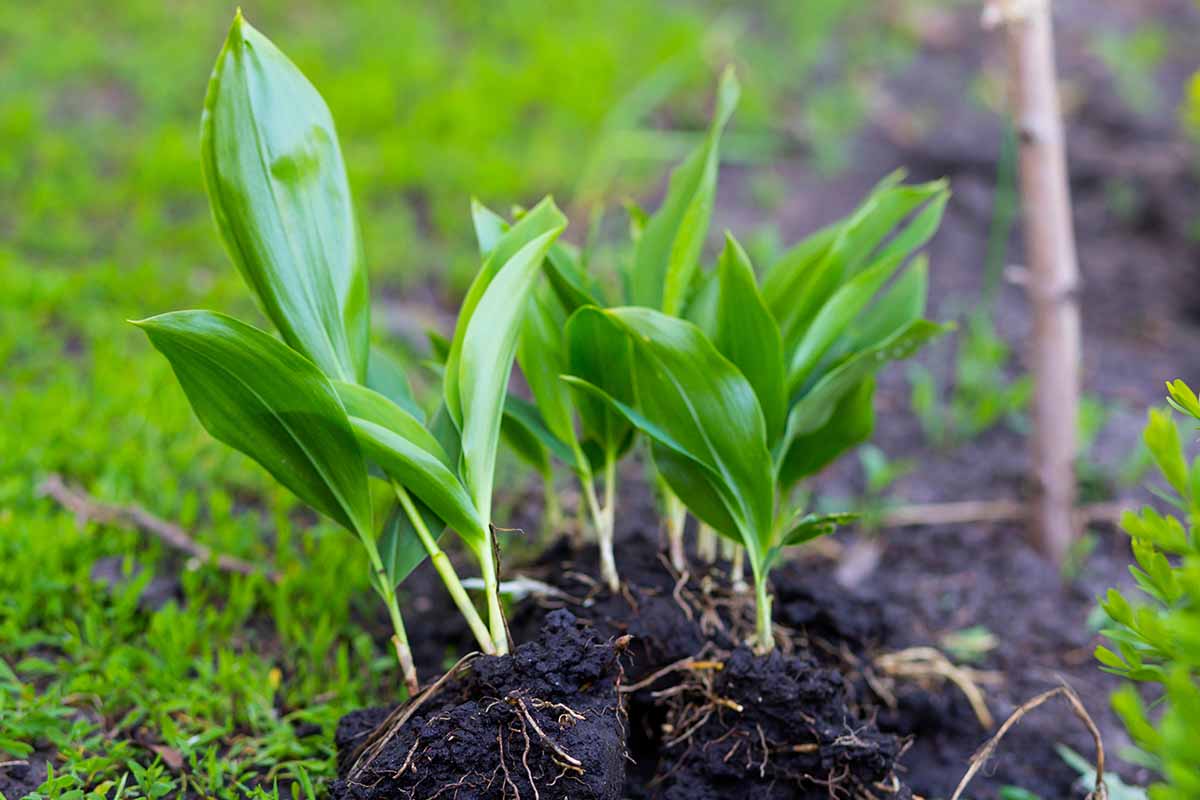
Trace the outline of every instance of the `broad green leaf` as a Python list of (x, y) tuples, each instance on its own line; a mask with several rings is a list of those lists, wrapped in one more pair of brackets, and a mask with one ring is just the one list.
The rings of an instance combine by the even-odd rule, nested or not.
[[(457, 363), (453, 349), (447, 367), (447, 387), (452, 371), (456, 371), (461, 394), (462, 462), (460, 466), (464, 480), (482, 518), (489, 519), (495, 462), (505, 397), (515, 354), (520, 326), (538, 272), (550, 246), (564, 228), (561, 224), (532, 240), (507, 259), (481, 296), (462, 335)], [(506, 243), (502, 240), (493, 256), (499, 254)]]
[[(506, 232), (500, 238), (484, 260), (482, 267), (469, 288), (460, 308), (455, 329), (445, 361), (446, 367), (443, 390), (447, 409), (456, 426), (462, 431), (464, 405), (460, 388), (462, 351), (467, 331), (477, 308), (494, 280), (504, 267), (525, 247), (538, 238), (555, 231), (561, 231), (567, 220), (548, 197), (526, 214)], [(515, 304), (518, 298), (511, 298)]]
[(383, 395), (367, 387), (334, 380), (333, 385), (349, 417), (362, 419), (384, 427), (407, 439), (436, 457), (449, 468), (452, 463), (437, 439), (414, 414), (396, 404)]
[(238, 13), (213, 70), (205, 100), (201, 133), (202, 165), (213, 214), (229, 254), (286, 342), (316, 363), (329, 377), (362, 382), (368, 366), (369, 306), (366, 272), (346, 174), (331, 114), (320, 96), (290, 60)]
[(251, 457), (303, 501), (361, 537), (374, 536), (366, 465), (342, 404), (330, 382), (312, 362), (268, 334), (225, 315), (206, 311), (179, 311), (135, 322), (149, 337), (154, 346), (167, 357), (201, 424), (217, 439)]
[(651, 453), (655, 469), (675, 495), (695, 517), (721, 535), (742, 545), (746, 544), (743, 532), (744, 528), (731, 515), (732, 499), (727, 497), (727, 490), (713, 478), (711, 471), (692, 459), (652, 439), (651, 444)]
[(923, 256), (918, 256), (896, 281), (856, 321), (849, 332), (848, 349), (857, 350), (875, 346), (899, 330), (921, 318), (925, 314), (928, 291), (928, 260)]
[(649, 439), (657, 476), (667, 481), (668, 487), (702, 520), (724, 535), (745, 542), (741, 532), (746, 528), (742, 522), (734, 518), (737, 500), (713, 470), (690, 456), (687, 446), (675, 438), (672, 433), (641, 413), (638, 409), (608, 393), (601, 387), (578, 376), (568, 375), (563, 379), (576, 389), (580, 396), (589, 395), (606, 404)]
[(473, 198), (471, 204), (472, 218), (478, 246), (481, 257), (486, 258), (490, 255), (510, 226), (502, 216), (492, 211), (477, 200)]
[(757, 287), (756, 277), (748, 256), (731, 234), (727, 234), (725, 247), (718, 264), (719, 293), (718, 297), (714, 343), (719, 351), (740, 370), (754, 389), (764, 416), (767, 441), (772, 442), (782, 433), (787, 413), (784, 380), (783, 346), (778, 326), (765, 305)]
[(552, 469), (548, 448), (527, 424), (524, 418), (510, 413), (507, 406), (501, 423), (501, 439), (519, 458), (533, 468), (540, 474), (545, 474)]
[[(757, 559), (766, 549), (771, 528), (774, 498), (770, 455), (767, 449), (763, 416), (753, 389), (744, 376), (720, 353), (695, 325), (650, 309), (629, 307), (601, 311), (592, 307), (579, 310), (576, 315), (602, 315), (627, 333), (635, 352), (632, 362), (637, 413), (654, 427), (635, 422), (646, 433), (707, 469), (728, 507), (729, 517), (741, 525), (741, 537)], [(580, 375), (586, 381), (596, 382), (596, 376)]]
[(695, 287), (682, 314), (683, 318), (696, 325), (711, 339), (716, 339), (718, 307), (720, 297), (720, 280), (719, 269), (698, 272), (694, 281)]
[[(912, 186), (897, 185), (904, 173), (896, 172), (884, 179), (860, 206), (845, 219), (815, 234), (787, 255), (769, 272), (764, 287), (764, 295), (781, 328), (786, 351), (794, 351), (818, 312), (842, 284), (875, 263), (897, 259), (901, 262), (929, 239), (939, 223), (948, 194), (944, 181)], [(926, 207), (911, 220), (883, 247), (878, 246), (911, 214), (927, 203)]]
[(556, 242), (551, 249), (544, 265), (549, 283), (559, 302), (568, 314), (585, 305), (606, 306), (601, 288), (580, 264), (578, 254), (564, 242)]
[(794, 349), (789, 352), (787, 369), (787, 384), (789, 395), (798, 390), (810, 376), (830, 347), (903, 264), (903, 257), (894, 256), (880, 262), (860, 273), (840, 287), (821, 308)]
[(873, 431), (875, 417), (873, 405), (875, 381), (873, 377), (868, 377), (838, 400), (833, 412), (826, 424), (812, 432), (794, 437), (790, 442), (777, 467), (777, 484), (786, 491), (802, 478), (819, 472), (848, 450), (866, 441)]
[(413, 394), (407, 375), (399, 360), (386, 351), (376, 346), (370, 346), (366, 385), (373, 390), (383, 395), (418, 419), (423, 421), (423, 413)]
[(569, 444), (576, 440), (571, 402), (568, 390), (559, 377), (566, 371), (567, 363), (564, 334), (565, 318), (554, 306), (554, 298), (544, 296), (544, 292), (534, 291), (528, 302), (528, 308), (522, 321), (516, 355), (517, 361), (529, 387), (546, 428), (558, 439)]
[(549, 454), (563, 462), (573, 469), (577, 468), (574, 453), (569, 444), (554, 436), (546, 426), (537, 406), (510, 393), (505, 400), (505, 426), (509, 425), (509, 418), (512, 418), (514, 424), (525, 430), (536, 438)]
[(825, 425), (842, 397), (889, 362), (908, 358), (927, 342), (950, 328), (925, 320), (918, 320), (875, 347), (854, 354), (826, 374), (791, 407), (788, 417), (784, 443), (789, 443), (796, 437), (811, 433)]
[(820, 278), (826, 257), (840, 233), (840, 224), (834, 224), (813, 233), (788, 250), (769, 268), (764, 277), (762, 288), (763, 297), (773, 315), (781, 326), (792, 324), (793, 318), (802, 315), (802, 309), (812, 294), (812, 288)]
[[(586, 377), (608, 394), (626, 404), (633, 404), (632, 362), (633, 352), (629, 338), (605, 316), (587, 311), (573, 313), (564, 329), (567, 363), (563, 372)], [(632, 440), (629, 421), (592, 393), (574, 391), (572, 395), (574, 406), (579, 415), (583, 440), (593, 441), (602, 454), (607, 450), (617, 456)]]
[(719, 144), (721, 135), (739, 99), (740, 87), (733, 69), (729, 68), (723, 73), (718, 89), (712, 122), (704, 140), (671, 175), (666, 195), (660, 208), (647, 221), (637, 241), (631, 276), (631, 300), (636, 305), (661, 309), (671, 316), (680, 313), (686, 299), (685, 295), (701, 254), (714, 204), (719, 163)]
[(450, 527), (454, 529), (477, 554), (486, 537), (486, 524), (476, 510), (463, 484), (454, 473), (438, 456), (400, 433), (382, 425), (356, 417), (350, 417), (351, 426), (365, 456), (427, 506)]
[[(400, 585), (408, 575), (428, 557), (428, 553), (418, 537), (411, 521), (399, 504), (395, 503), (377, 542), (377, 547), (387, 576), (393, 587)], [(446, 525), (419, 500), (414, 499), (414, 504), (429, 530), (436, 536), (438, 531), (443, 531)]]

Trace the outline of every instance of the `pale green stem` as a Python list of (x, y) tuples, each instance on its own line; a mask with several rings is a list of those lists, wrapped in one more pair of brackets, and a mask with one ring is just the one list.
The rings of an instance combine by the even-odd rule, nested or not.
[(616, 491), (616, 460), (611, 452), (606, 452), (604, 475), (605, 487), (605, 499), (597, 530), (600, 556), (600, 565), (601, 577), (607, 584), (610, 591), (616, 593), (619, 589), (619, 577), (615, 561), (614, 544), (615, 497)]
[(756, 651), (760, 654), (768, 653), (773, 650), (775, 645), (772, 627), (771, 598), (767, 590), (767, 577), (764, 570), (758, 570), (754, 576), (756, 599)]
[(405, 684), (410, 696), (414, 696), (419, 690), (419, 683), (404, 623), (400, 613), (394, 587), (386, 572), (374, 540), (369, 536), (362, 536), (361, 539), (367, 551), (374, 577), (373, 585), (385, 603), (393, 629), (392, 643), (395, 650)]
[(734, 592), (743, 593), (749, 588), (745, 581), (744, 575), (745, 571), (744, 565), (745, 561), (745, 547), (735, 544), (731, 560), (730, 573), (731, 584)]
[(697, 533), (697, 555), (704, 563), (712, 564), (716, 561), (718, 553), (718, 540), (716, 532), (708, 525), (700, 522)]
[(507, 628), (505, 622), (499, 594), (499, 579), (497, 573), (497, 567), (493, 552), (493, 532), (489, 529), (485, 529), (484, 541), (479, 554), (480, 564), (488, 613), (488, 618), (490, 633), (497, 654), (505, 655), (509, 652)]
[(562, 526), (563, 518), (562, 509), (555, 485), (553, 469), (548, 469), (542, 474), (543, 492), (543, 523), (544, 533), (552, 535), (557, 533)]
[(613, 508), (615, 496), (615, 471), (616, 461), (611, 453), (606, 453), (604, 474), (605, 486), (605, 505), (601, 506), (595, 490), (595, 480), (583, 451), (576, 446), (575, 454), (579, 470), (579, 476), (581, 487), (597, 538), (600, 557), (600, 571), (602, 580), (613, 593), (619, 590), (619, 578), (616, 567), (613, 550), (613, 525), (614, 521)]
[(684, 548), (684, 530), (686, 518), (686, 508), (676, 495), (666, 487), (664, 482), (663, 487), (667, 509), (666, 518), (669, 559), (672, 566), (679, 573), (686, 571), (687, 566)]
[(457, 575), (448, 557), (438, 544), (436, 538), (432, 535), (408, 493), (400, 484), (393, 482), (393, 488), (400, 503), (413, 526), (419, 539), (429, 555), (432, 563), (442, 580), (456, 606), (464, 616), (470, 629), (484, 653), (494, 654), (497, 650), (488, 629)]

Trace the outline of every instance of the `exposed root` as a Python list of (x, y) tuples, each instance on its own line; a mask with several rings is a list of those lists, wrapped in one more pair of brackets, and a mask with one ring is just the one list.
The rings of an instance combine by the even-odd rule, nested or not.
[(428, 699), (441, 690), (448, 680), (481, 654), (474, 652), (466, 655), (436, 681), (405, 704), (394, 710), (367, 738), (353, 753), (354, 758), (353, 765), (348, 772), (348, 779), (355, 782), (410, 719)]
[[(1004, 679), (1000, 673), (982, 671), (956, 665), (934, 647), (913, 647), (898, 652), (881, 654), (874, 659), (873, 664), (881, 673), (897, 679), (950, 681), (963, 692), (982, 727), (987, 731), (996, 726), (979, 684), (996, 684)], [(885, 702), (895, 703), (894, 697), (888, 692), (880, 695)]]
[(1105, 766), (1105, 752), (1101, 735), (1098, 728), (1074, 690), (1065, 683), (1063, 685), (1039, 694), (1016, 709), (995, 734), (972, 756), (969, 768), (952, 795), (951, 800), (958, 800), (972, 779), (991, 757), (1002, 739), (1024, 716), (1053, 698), (1060, 695), (1066, 698), (1075, 716), (1081, 720), (1093, 738), (1096, 748), (1096, 775), (1094, 788), (1087, 796), (1087, 800), (1108, 800), (1108, 791), (1104, 780)]
[(530, 711), (523, 698), (519, 697), (509, 698), (509, 702), (519, 709), (524, 718), (547, 747), (560, 759), (567, 764), (576, 769), (581, 773), (584, 772), (582, 762), (564, 751), (543, 731)]

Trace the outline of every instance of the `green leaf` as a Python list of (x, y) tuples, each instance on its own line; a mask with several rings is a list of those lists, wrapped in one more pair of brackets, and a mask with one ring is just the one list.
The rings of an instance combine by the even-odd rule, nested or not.
[(549, 454), (560, 460), (574, 470), (578, 468), (574, 453), (569, 444), (554, 436), (546, 426), (536, 405), (510, 393), (505, 400), (505, 426), (509, 425), (510, 417), (513, 425), (518, 426), (536, 438)]
[(821, 515), (809, 514), (792, 523), (780, 540), (781, 545), (785, 547), (797, 546), (817, 538), (835, 532), (838, 527), (848, 524), (858, 519), (859, 515), (854, 513), (835, 513)]
[(205, 100), (201, 133), (202, 165), (213, 214), (229, 254), (286, 342), (316, 363), (329, 377), (363, 381), (368, 365), (369, 307), (367, 280), (348, 182), (331, 114), (318, 93), (286, 56), (238, 14), (213, 70)]
[(1152, 408), (1148, 414), (1148, 422), (1143, 435), (1144, 439), (1153, 459), (1164, 477), (1182, 500), (1187, 503), (1191, 496), (1188, 466), (1182, 452), (1177, 426), (1168, 412)]
[(458, 478), (439, 456), (401, 433), (383, 425), (357, 417), (351, 417), (351, 425), (365, 456), (425, 504), (450, 527), (454, 529), (477, 554), (486, 540), (486, 523), (473, 504), (472, 499)]
[[(706, 469), (737, 531), (722, 531), (741, 538), (758, 564), (769, 544), (774, 500), (770, 455), (767, 449), (763, 416), (753, 389), (737, 368), (725, 359), (695, 325), (650, 309), (627, 307), (603, 311), (593, 308), (582, 309), (574, 315), (600, 315), (611, 323), (610, 329), (623, 330), (635, 350), (632, 361), (636, 417), (623, 407), (622, 412), (647, 435)], [(596, 384), (603, 375), (579, 375), (581, 380)], [(663, 473), (670, 484), (672, 475)]]
[[(781, 328), (786, 351), (794, 351), (817, 314), (838, 288), (872, 264), (897, 260), (902, 263), (908, 255), (923, 245), (938, 227), (949, 191), (944, 180), (915, 186), (897, 185), (904, 175), (898, 171), (884, 179), (850, 216), (811, 237), (785, 256), (768, 274), (764, 287), (764, 295)], [(927, 202), (927, 206), (911, 220), (883, 248), (878, 247), (903, 220)]]
[[(486, 520), (490, 515), (495, 462), (505, 397), (517, 345), (519, 330), (536, 277), (549, 248), (565, 226), (564, 220), (549, 230), (534, 238), (506, 259), (480, 295), (460, 338), (456, 333), (447, 367), (446, 382), (448, 408), (453, 412), (450, 390), (452, 373), (457, 375), (456, 390), (460, 404), (458, 420), (462, 434), (462, 471), (464, 480), (482, 517)], [(508, 241), (507, 234), (497, 246), (491, 258), (502, 255)], [(536, 209), (521, 220), (522, 224), (536, 213)], [(521, 227), (519, 222), (509, 234), (515, 233)]]
[(1180, 412), (1191, 416), (1200, 419), (1200, 401), (1195, 393), (1184, 381), (1177, 379), (1167, 383), (1169, 394), (1168, 402)]
[(714, 205), (718, 171), (720, 137), (739, 99), (740, 87), (733, 69), (729, 68), (723, 73), (718, 90), (712, 121), (707, 135), (699, 147), (671, 174), (666, 195), (661, 206), (646, 222), (636, 244), (631, 279), (631, 300), (635, 305), (661, 309), (669, 315), (677, 315), (685, 304), (685, 295), (701, 254)]
[[(469, 288), (460, 308), (455, 330), (445, 361), (446, 367), (443, 390), (447, 411), (457, 427), (461, 430), (463, 426), (463, 403), (460, 388), (462, 351), (467, 331), (477, 307), (500, 272), (521, 250), (540, 237), (551, 232), (562, 230), (567, 220), (550, 199), (546, 198), (502, 235), (485, 258), (482, 267)], [(516, 307), (523, 311), (523, 302)]]
[(548, 450), (544, 443), (526, 423), (525, 419), (509, 412), (507, 403), (501, 426), (501, 439), (520, 459), (532, 467), (540, 474), (547, 474), (552, 468)]
[[(567, 366), (562, 372), (586, 377), (609, 395), (626, 404), (634, 403), (632, 368), (633, 351), (630, 340), (602, 314), (578, 311), (568, 319), (564, 333), (567, 352)], [(591, 393), (574, 391), (572, 395), (575, 408), (579, 415), (583, 440), (593, 441), (602, 453), (607, 451), (617, 455), (632, 443), (631, 424), (621, 413), (615, 413), (611, 406)]]
[(754, 389), (764, 416), (767, 441), (774, 441), (782, 432), (787, 413), (784, 380), (783, 348), (779, 329), (766, 307), (759, 292), (754, 271), (748, 256), (732, 235), (727, 233), (725, 247), (718, 264), (719, 290), (714, 341), (717, 349), (739, 369)]
[(423, 421), (423, 412), (414, 396), (406, 373), (399, 360), (385, 350), (376, 346), (370, 346), (366, 386), (383, 395), (418, 419)]
[(407, 439), (436, 457), (449, 468), (452, 463), (437, 439), (414, 414), (396, 404), (383, 395), (367, 387), (334, 380), (332, 384), (350, 418), (359, 418), (384, 427)]
[(795, 437), (811, 433), (827, 423), (841, 398), (848, 392), (889, 362), (909, 357), (928, 341), (942, 334), (951, 328), (925, 320), (918, 320), (875, 347), (854, 354), (826, 374), (793, 405), (789, 413), (785, 441), (788, 445)]
[(840, 287), (821, 308), (788, 358), (787, 383), (789, 394), (797, 391), (811, 375), (830, 347), (903, 264), (903, 257), (892, 256), (875, 264)]
[[(377, 542), (377, 547), (387, 576), (393, 587), (400, 585), (408, 575), (428, 557), (428, 553), (418, 536), (412, 522), (399, 504), (395, 503)], [(414, 504), (431, 533), (445, 529), (445, 524), (419, 500), (414, 499)]]
[(777, 484), (786, 491), (802, 478), (818, 473), (844, 453), (866, 441), (873, 431), (875, 417), (873, 404), (875, 380), (869, 376), (839, 399), (828, 421), (815, 431), (794, 437), (790, 442), (777, 467)]
[(558, 440), (569, 444), (576, 441), (571, 401), (568, 390), (559, 377), (566, 371), (567, 362), (564, 334), (565, 318), (554, 306), (553, 297), (544, 297), (542, 292), (535, 291), (528, 303), (528, 309), (522, 322), (516, 358), (532, 394), (545, 426)]
[(472, 197), (471, 205), (472, 219), (480, 254), (483, 258), (487, 258), (498, 244), (504, 233), (508, 231), (510, 226), (502, 216), (492, 211)]
[(374, 536), (366, 466), (342, 404), (330, 382), (313, 363), (269, 334), (224, 315), (206, 311), (179, 311), (135, 322), (169, 361), (201, 424), (217, 439), (251, 457), (303, 501), (361, 537)]
[(915, 258), (913, 262), (884, 294), (874, 302), (868, 310), (859, 316), (849, 332), (847, 350), (853, 351), (874, 347), (908, 325), (923, 317), (926, 309), (928, 290), (928, 260), (922, 255)]
[(588, 274), (579, 261), (578, 255), (564, 243), (558, 241), (551, 249), (544, 265), (549, 282), (559, 302), (568, 314), (585, 305), (605, 306), (602, 289)]

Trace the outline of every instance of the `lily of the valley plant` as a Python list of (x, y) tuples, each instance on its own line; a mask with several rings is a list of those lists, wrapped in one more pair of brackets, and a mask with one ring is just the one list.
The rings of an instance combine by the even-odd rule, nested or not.
[[(855, 214), (799, 243), (768, 272), (761, 289), (746, 253), (730, 235), (709, 287), (698, 292), (688, 315), (694, 322), (647, 307), (582, 307), (571, 316), (565, 332), (571, 348), (594, 348), (609, 354), (602, 362), (575, 363), (567, 381), (602, 401), (648, 437), (654, 465), (674, 493), (701, 522), (745, 547), (756, 587), (756, 645), (762, 652), (773, 648), (768, 576), (783, 550), (831, 531), (846, 515), (810, 516), (791, 504), (792, 487), (868, 437), (873, 427), (874, 374), (888, 361), (907, 357), (944, 328), (923, 318), (927, 285), (926, 263), (909, 257), (937, 230), (948, 194), (943, 183), (904, 187), (896, 174), (883, 182)], [(680, 285), (679, 273), (695, 269), (690, 262), (671, 262), (663, 286)]]
[[(395, 587), (428, 555), (484, 652), (506, 653), (509, 645), (499, 600), (491, 516), (493, 482), (504, 400), (527, 302), (543, 262), (567, 221), (548, 199), (497, 236), (463, 304), (446, 363), (443, 400), (437, 413), (427, 422), (412, 398), (405, 375), (369, 343), (369, 302), (366, 271), (345, 170), (331, 116), (321, 97), (283, 53), (238, 14), (212, 73), (202, 119), (202, 159), (211, 207), (227, 251), (282, 339), (232, 318), (212, 311), (179, 311), (136, 322), (168, 359), (199, 420), (213, 436), (254, 459), (300, 499), (350, 531), (362, 544), (370, 561), (372, 584), (388, 608), (397, 654), (410, 691), (418, 686)], [(478, 561), (486, 601), (486, 622), (474, 606), (437, 541), (445, 529), (454, 529)], [(377, 513), (372, 490), (390, 497), (387, 513)]]

